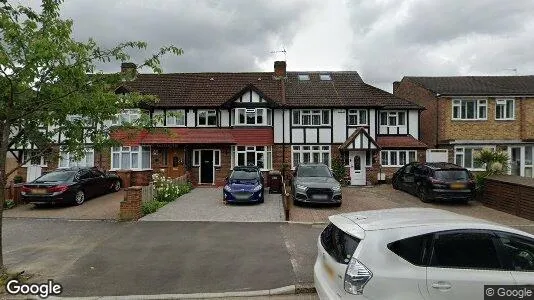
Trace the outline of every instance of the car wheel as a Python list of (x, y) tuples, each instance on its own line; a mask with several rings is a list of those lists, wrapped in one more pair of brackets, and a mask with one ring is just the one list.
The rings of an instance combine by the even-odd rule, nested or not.
[(301, 202), (299, 201), (294, 197), (293, 198), (293, 205), (296, 206), (301, 206)]
[(113, 183), (111, 188), (113, 192), (118, 192), (121, 188), (121, 184), (120, 180), (118, 180)]
[(85, 195), (83, 191), (80, 190), (76, 192), (74, 201), (75, 205), (80, 205), (84, 203), (85, 199)]
[(399, 190), (398, 180), (397, 179), (393, 180), (392, 185), (392, 186), (395, 190)]
[(340, 203), (335, 203), (334, 206), (337, 207), (341, 207), (342, 203), (343, 202), (338, 202)]
[(419, 189), (419, 197), (422, 202), (427, 203), (431, 202), (431, 200), (429, 198), (428, 192), (427, 188), (421, 187)]

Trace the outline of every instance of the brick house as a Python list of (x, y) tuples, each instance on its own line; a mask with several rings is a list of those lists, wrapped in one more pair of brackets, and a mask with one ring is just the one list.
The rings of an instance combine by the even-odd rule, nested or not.
[[(357, 72), (286, 72), (286, 61), (276, 61), (273, 72), (137, 74), (135, 79), (118, 88), (117, 93), (138, 92), (157, 96), (159, 101), (141, 109), (126, 110), (109, 124), (117, 128), (111, 136), (123, 145), (103, 152), (97, 152), (88, 147), (86, 159), (73, 164), (94, 165), (106, 170), (121, 170), (137, 184), (145, 184), (154, 170), (161, 170), (169, 177), (178, 177), (189, 171), (193, 184), (222, 185), (234, 165), (259, 165), (264, 172), (275, 169), (280, 170), (285, 163), (290, 169), (303, 162), (322, 162), (331, 166), (333, 157), (344, 159), (352, 185), (363, 185), (376, 182), (379, 176), (384, 179), (401, 165), (418, 159), (424, 160), (426, 145), (418, 140), (420, 130), (419, 117), (422, 107), (364, 83)], [(130, 132), (120, 127), (122, 120), (135, 120), (142, 113), (162, 117), (158, 126), (149, 132)], [(62, 153), (58, 162), (41, 162), (42, 167), (50, 168), (71, 166), (68, 153)], [(132, 64), (122, 64), (122, 70), (129, 73)]]
[(393, 83), (394, 95), (410, 100), (426, 108), (421, 115), (421, 122), (426, 125), (421, 128), (421, 140), (430, 147), (427, 154), (427, 160), (446, 160), (466, 167), (474, 171), (483, 170), (483, 166), (477, 165), (473, 160), (474, 153), (483, 148), (506, 150), (510, 158), (510, 174), (529, 177), (533, 177), (534, 125), (534, 76), (465, 76), (463, 77), (405, 77), (399, 82)]

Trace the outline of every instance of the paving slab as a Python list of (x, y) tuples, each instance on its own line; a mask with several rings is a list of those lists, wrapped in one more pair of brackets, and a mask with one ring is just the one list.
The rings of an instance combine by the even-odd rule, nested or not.
[(200, 221), (223, 222), (282, 222), (285, 220), (281, 194), (269, 194), (266, 190), (264, 203), (256, 204), (224, 204), (222, 200), (222, 188), (213, 188), (199, 187), (169, 203), (154, 213), (145, 216), (139, 221)]

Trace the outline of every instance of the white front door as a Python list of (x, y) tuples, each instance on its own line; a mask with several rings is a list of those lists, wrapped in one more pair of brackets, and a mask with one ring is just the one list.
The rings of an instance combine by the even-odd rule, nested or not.
[(366, 183), (365, 155), (366, 155), (364, 151), (351, 151), (349, 153), (350, 171), (351, 185), (365, 185)]

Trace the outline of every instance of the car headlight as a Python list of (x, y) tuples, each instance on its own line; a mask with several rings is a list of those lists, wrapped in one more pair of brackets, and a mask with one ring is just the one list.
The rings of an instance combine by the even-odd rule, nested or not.
[(230, 186), (229, 185), (225, 185), (224, 187), (224, 191), (225, 190), (229, 192), (231, 192), (232, 191)]
[(260, 191), (262, 189), (262, 185), (260, 184), (256, 186), (255, 186), (253, 190), (255, 192)]
[(335, 185), (337, 186), (333, 186), (332, 189), (333, 191), (337, 191), (336, 192), (341, 190), (341, 186), (339, 185)]
[(308, 188), (308, 187), (303, 185), (297, 184), (296, 187), (298, 190), (306, 191)]

